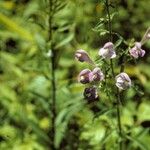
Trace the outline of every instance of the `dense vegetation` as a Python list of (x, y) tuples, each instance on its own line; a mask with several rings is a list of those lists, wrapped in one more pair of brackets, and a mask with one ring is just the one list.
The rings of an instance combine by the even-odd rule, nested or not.
[[(69, 150), (121, 150), (118, 145), (122, 143), (122, 150), (150, 150), (150, 65), (150, 40), (146, 42), (141, 46), (146, 51), (145, 56), (137, 59), (132, 58), (128, 52), (128, 48), (133, 46), (136, 41), (140, 41), (150, 26), (150, 1), (146, 0), (55, 0), (0, 0), (0, 150), (46, 150), (50, 149)], [(90, 103), (84, 97), (83, 93), (85, 86), (78, 82), (77, 78), (80, 71), (86, 68), (93, 68), (87, 63), (81, 63), (74, 59), (75, 52), (79, 49), (83, 49), (87, 51), (92, 59), (101, 66), (103, 71), (107, 72), (111, 80), (100, 84), (99, 99), (100, 100)], [(117, 59), (113, 62), (115, 75), (117, 75), (125, 54), (127, 62), (125, 66), (125, 71), (130, 77), (132, 81), (132, 87), (120, 93), (121, 97), (120, 113), (122, 132), (121, 137), (118, 133), (116, 94), (116, 87), (114, 87), (115, 78), (111, 73), (108, 62), (102, 61), (98, 55), (99, 50), (108, 41), (112, 35), (112, 41), (116, 46)], [(110, 19), (108, 12), (105, 2), (108, 2), (109, 7)], [(112, 31), (111, 35), (109, 25), (111, 25)]]

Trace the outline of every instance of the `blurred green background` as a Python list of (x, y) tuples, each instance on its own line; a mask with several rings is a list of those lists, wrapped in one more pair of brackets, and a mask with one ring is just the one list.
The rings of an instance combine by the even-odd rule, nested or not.
[[(46, 11), (47, 7), (47, 0), (0, 0), (0, 150), (47, 150), (52, 148), (49, 145), (51, 140), (50, 136), (51, 124), (51, 74), (48, 44), (47, 39), (48, 35), (48, 25), (47, 21), (48, 15)], [(55, 14), (53, 26), (56, 56), (55, 61), (56, 74), (57, 96), (56, 106), (57, 110), (56, 126), (55, 145), (58, 149), (63, 150), (117, 150), (117, 142), (118, 136), (117, 131), (116, 112), (114, 104), (108, 100), (104, 92), (100, 93), (100, 100), (98, 104), (100, 111), (95, 117), (95, 113), (91, 110), (90, 106), (85, 104), (85, 100), (83, 100), (83, 86), (77, 82), (77, 76), (81, 69), (89, 66), (85, 64), (81, 64), (74, 60), (74, 54), (76, 50), (81, 48), (87, 50), (92, 58), (95, 59), (98, 53), (99, 48), (103, 46), (104, 43), (108, 41), (108, 35), (103, 33), (103, 28), (98, 33), (94, 30), (101, 17), (106, 17), (106, 11), (102, 1), (94, 0), (61, 0), (62, 9)], [(135, 62), (130, 62), (126, 68), (126, 70), (131, 77), (137, 89), (132, 88), (125, 93), (125, 104), (121, 111), (121, 118), (123, 129), (129, 138), (125, 141), (126, 150), (150, 150), (150, 65), (150, 42), (147, 42), (143, 47), (146, 51), (145, 57)], [(145, 32), (150, 25), (150, 0), (111, 0), (112, 5), (111, 12), (114, 15), (112, 25), (113, 31), (118, 33), (128, 41), (140, 41)], [(106, 28), (106, 24), (102, 27)], [(117, 39), (114, 36), (114, 41)]]

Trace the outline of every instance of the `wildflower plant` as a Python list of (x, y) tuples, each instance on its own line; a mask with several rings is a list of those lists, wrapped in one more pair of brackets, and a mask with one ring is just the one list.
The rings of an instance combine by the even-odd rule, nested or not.
[[(118, 127), (118, 136), (119, 134), (118, 142), (119, 144), (117, 149), (122, 150), (123, 146), (123, 142), (126, 137), (126, 135), (123, 130), (121, 122), (121, 109), (123, 101), (123, 91), (125, 91), (132, 87), (134, 88), (134, 84), (131, 80), (130, 74), (127, 73), (125, 69), (125, 65), (127, 65), (131, 60), (140, 59), (145, 56), (146, 52), (142, 48), (143, 44), (145, 44), (150, 38), (150, 28), (148, 29), (140, 42), (134, 42), (128, 44), (124, 38), (120, 35), (119, 34), (112, 31), (112, 23), (113, 15), (110, 14), (110, 7), (112, 7), (108, 0), (105, 0), (104, 2), (106, 9), (107, 14), (106, 18), (101, 18), (100, 21), (101, 25), (100, 23), (94, 30), (100, 32), (100, 35), (106, 35), (108, 38), (106, 42), (106, 43), (98, 45), (101, 49), (97, 50), (97, 57), (99, 58), (94, 61), (93, 60), (86, 50), (82, 50), (82, 49), (76, 51), (75, 54), (75, 58), (80, 62), (84, 63), (88, 63), (92, 66), (93, 70), (86, 68), (79, 73), (78, 78), (78, 82), (82, 84), (87, 85), (86, 86), (83, 92), (84, 99), (86, 99), (88, 104), (99, 100), (99, 104), (101, 101), (101, 92), (106, 92), (108, 99), (113, 99), (111, 98), (115, 99), (109, 102), (115, 102), (116, 104), (117, 115)], [(102, 29), (103, 25), (103, 21), (101, 20), (106, 20), (106, 21), (108, 25), (108, 30)], [(113, 40), (113, 35), (117, 35), (118, 39), (117, 41)], [(126, 49), (122, 48), (121, 45), (123, 43), (126, 45)], [(112, 88), (108, 87), (111, 83)]]

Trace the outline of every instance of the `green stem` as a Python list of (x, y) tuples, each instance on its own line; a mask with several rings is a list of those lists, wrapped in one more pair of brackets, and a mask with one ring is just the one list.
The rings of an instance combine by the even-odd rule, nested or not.
[(56, 131), (55, 127), (56, 111), (56, 88), (55, 73), (55, 58), (53, 46), (53, 31), (52, 27), (53, 15), (53, 11), (52, 9), (53, 5), (53, 1), (51, 0), (49, 0), (49, 28), (48, 35), (49, 33), (48, 38), (49, 42), (51, 43), (50, 48), (52, 54), (50, 58), (51, 66), (51, 75), (52, 79), (51, 79), (52, 95), (52, 106), (51, 110), (52, 112), (52, 122), (51, 137), (51, 148), (49, 148), (54, 150), (56, 149), (55, 146), (55, 131)]
[(108, 40), (112, 41), (112, 26), (110, 14), (109, 5), (108, 0), (106, 0), (106, 3), (105, 3), (108, 17), (108, 23), (109, 33), (109, 37), (110, 39)]
[[(106, 3), (105, 3), (108, 17), (108, 23), (109, 37), (109, 41), (113, 42), (112, 41), (112, 26), (110, 14), (109, 5), (108, 0), (106, 0)], [(110, 61), (110, 65), (112, 70), (112, 74), (114, 78), (115, 76), (113, 64), (112, 58)]]
[[(121, 122), (120, 107), (120, 99), (121, 101), (120, 97), (120, 93), (117, 87), (117, 102), (116, 100), (117, 104), (117, 117), (118, 125), (119, 133), (119, 137), (123, 138), (122, 137), (122, 131)], [(105, 2), (108, 17), (108, 21), (109, 35), (109, 39), (112, 43), (112, 26), (110, 14), (109, 6), (110, 6), (108, 2), (108, 0), (106, 0), (106, 4)], [(110, 61), (110, 64), (112, 72), (113, 77), (115, 80), (115, 74), (113, 64), (112, 58)], [(122, 140), (120, 141), (119, 139), (119, 150), (122, 150)]]
[(110, 63), (110, 64), (112, 72), (113, 78), (115, 78), (114, 67), (113, 66), (113, 62), (111, 58)]
[[(117, 90), (117, 114), (118, 126), (119, 132), (119, 136), (122, 138), (122, 129), (121, 122), (121, 118), (120, 115), (121, 117), (120, 112), (120, 104), (121, 100), (120, 97), (121, 97), (118, 87)], [(121, 142), (119, 139), (119, 149), (122, 150), (122, 140), (121, 138)]]

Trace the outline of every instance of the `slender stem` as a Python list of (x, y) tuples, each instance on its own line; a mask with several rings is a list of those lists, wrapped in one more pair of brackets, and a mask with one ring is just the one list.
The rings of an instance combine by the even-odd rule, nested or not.
[(53, 46), (53, 31), (52, 27), (53, 15), (52, 9), (53, 5), (53, 1), (51, 0), (49, 0), (49, 24), (48, 39), (50, 43), (51, 43), (50, 48), (52, 54), (50, 59), (51, 65), (51, 75), (52, 79), (51, 79), (52, 95), (52, 109), (51, 107), (52, 115), (52, 123), (51, 138), (52, 138), (51, 141), (52, 142), (51, 146), (50, 150), (51, 149), (55, 150), (55, 130), (56, 132), (55, 126), (56, 110), (56, 88), (55, 73), (55, 58)]
[[(117, 116), (118, 124), (119, 132), (119, 136), (122, 138), (122, 130), (121, 121), (120, 108), (120, 104), (121, 100), (120, 97), (121, 97), (118, 87), (117, 89)], [(122, 150), (122, 139), (121, 140), (120, 142), (119, 140), (119, 149)]]
[(141, 41), (140, 42), (142, 45), (148, 40), (147, 35), (150, 34), (150, 27), (149, 27), (143, 37)]
[[(124, 62), (122, 62), (120, 69), (120, 73), (123, 72), (125, 67)], [(124, 58), (123, 57), (123, 59), (124, 59)]]
[[(108, 17), (108, 22), (109, 36), (109, 41), (111, 41), (111, 43), (113, 39), (112, 38), (112, 26), (110, 14), (109, 5), (108, 0), (106, 0), (105, 4), (106, 6), (107, 13)], [(112, 59), (110, 60), (110, 64), (112, 71), (113, 78), (115, 76), (114, 72), (113, 63)]]
[(104, 77), (105, 81), (106, 93), (107, 96), (110, 102), (111, 101), (112, 102), (108, 89), (107, 82), (107, 70), (105, 66), (105, 79)]
[(113, 62), (111, 58), (110, 62), (110, 66), (112, 71), (113, 78), (115, 78), (114, 67), (113, 66)]
[[(121, 101), (120, 97), (120, 93), (117, 87), (117, 102), (116, 100), (117, 104), (117, 117), (118, 125), (119, 133), (119, 137), (123, 138), (122, 137), (122, 130), (121, 123), (120, 108), (120, 101)], [(105, 2), (108, 17), (108, 21), (109, 35), (109, 39), (112, 43), (113, 38), (112, 40), (112, 26), (110, 14), (109, 6), (110, 6), (108, 2), (108, 0), (106, 0), (106, 4)], [(110, 64), (112, 72), (113, 78), (115, 78), (114, 67), (113, 66), (113, 62), (111, 58), (110, 63)], [(122, 141), (119, 141), (119, 150), (122, 150)]]
[(108, 17), (108, 21), (109, 35), (109, 40), (112, 41), (112, 26), (110, 14), (109, 5), (108, 0), (106, 0), (106, 3), (105, 3)]

